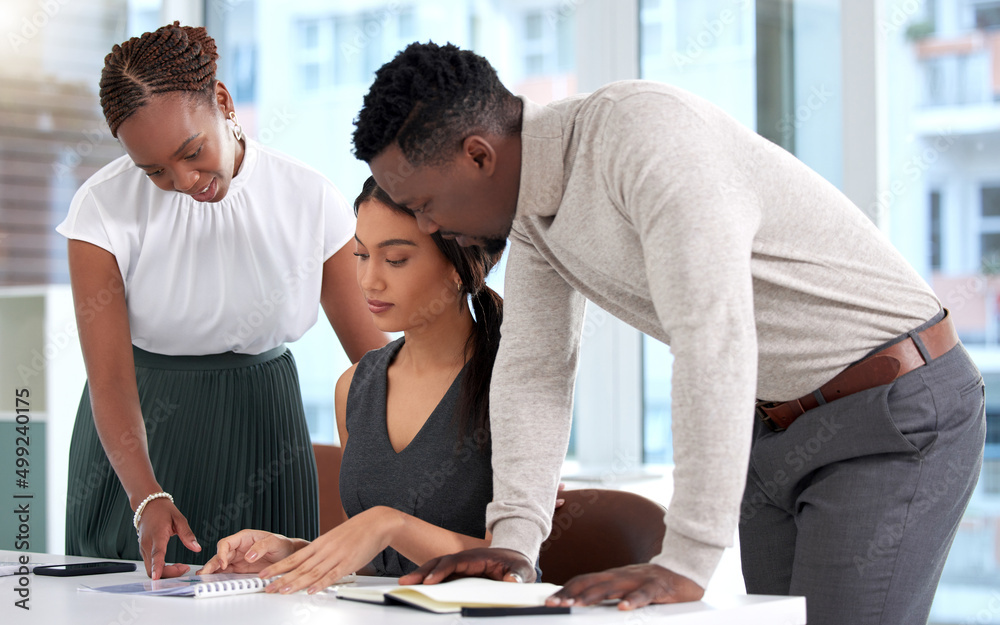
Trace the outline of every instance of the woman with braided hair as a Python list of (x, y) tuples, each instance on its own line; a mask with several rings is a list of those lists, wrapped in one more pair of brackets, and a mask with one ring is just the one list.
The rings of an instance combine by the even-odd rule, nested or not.
[(71, 278), (88, 381), (81, 400), (70, 448), (66, 554), (143, 560), (152, 579), (179, 575), (212, 557), (216, 540), (246, 526), (314, 539), (319, 531), (316, 475), (294, 361), (284, 342), (298, 339), (316, 320), (320, 303), (352, 362), (388, 341), (374, 324), (355, 283), (353, 211), (337, 189), (318, 172), (243, 135), (229, 90), (215, 79), (217, 48), (203, 28), (182, 27), (176, 22), (115, 46), (105, 60), (99, 95), (108, 125), (127, 153), (92, 176), (76, 193), (66, 219), (56, 229), (67, 238)]

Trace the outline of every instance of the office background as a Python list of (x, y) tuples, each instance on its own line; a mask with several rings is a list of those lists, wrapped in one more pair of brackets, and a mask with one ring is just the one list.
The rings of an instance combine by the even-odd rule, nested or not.
[[(65, 448), (84, 378), (68, 285), (65, 241), (54, 231), (79, 183), (122, 152), (104, 124), (97, 97), (97, 80), (111, 45), (173, 20), (205, 25), (220, 45), (219, 75), (235, 97), (241, 121), (251, 135), (316, 167), (351, 198), (369, 172), (350, 152), (351, 125), (376, 69), (411, 40), (450, 41), (489, 57), (510, 90), (544, 102), (593, 89), (613, 79), (642, 78), (674, 83), (713, 101), (748, 126), (791, 151), (844, 191), (876, 222), (951, 309), (964, 341), (986, 378), (988, 437), (984, 470), (947, 564), (932, 615), (933, 623), (1000, 623), (1000, 305), (1000, 0), (278, 0), (4, 0), (0, 16), (0, 422), (0, 474), (14, 473), (14, 388), (31, 388), (32, 484), (45, 523), (34, 528), (37, 550), (61, 551), (65, 492), (86, 494), (86, 476), (65, 476)], [(588, 312), (567, 476), (640, 491), (667, 503), (670, 490), (670, 350), (592, 307)], [(331, 384), (348, 363), (324, 318), (292, 348), (299, 363), (308, 418), (315, 441), (335, 441)], [(738, 560), (729, 555), (717, 578), (739, 590)], [(0, 517), (0, 548), (13, 548), (11, 520)], [(0, 479), (0, 503), (18, 489), (12, 479)], [(872, 547), (893, 539), (891, 533), (874, 531)], [(491, 282), (502, 290), (502, 268)]]

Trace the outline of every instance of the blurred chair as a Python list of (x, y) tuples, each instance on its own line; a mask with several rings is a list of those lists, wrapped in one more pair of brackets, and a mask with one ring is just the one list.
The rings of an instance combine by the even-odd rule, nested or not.
[(539, 566), (542, 572), (542, 581), (562, 585), (574, 576), (632, 564), (645, 563), (660, 553), (666, 528), (664, 521), (665, 508), (652, 500), (627, 491), (600, 489), (565, 490), (558, 496), (566, 501), (554, 514), (551, 534), (541, 547)]
[(314, 443), (313, 448), (317, 467), (320, 516), (320, 533), (324, 533), (348, 519), (342, 505), (339, 492), (339, 474), (342, 457), (342, 448), (338, 446)]

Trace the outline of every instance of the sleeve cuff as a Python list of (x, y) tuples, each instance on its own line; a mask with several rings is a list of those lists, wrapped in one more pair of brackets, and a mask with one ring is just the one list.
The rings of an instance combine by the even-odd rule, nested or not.
[(94, 245), (114, 255), (115, 252), (110, 243), (106, 240), (84, 233), (74, 232), (61, 224), (54, 230), (68, 240), (77, 240)]
[(491, 530), (492, 536), (491, 547), (508, 549), (516, 551), (524, 555), (533, 562), (537, 560), (542, 542), (539, 527), (528, 519), (509, 517), (495, 522)]
[(706, 588), (711, 577), (720, 561), (725, 548), (710, 545), (694, 540), (668, 529), (665, 535), (661, 553), (653, 558), (650, 562), (692, 580), (702, 588)]

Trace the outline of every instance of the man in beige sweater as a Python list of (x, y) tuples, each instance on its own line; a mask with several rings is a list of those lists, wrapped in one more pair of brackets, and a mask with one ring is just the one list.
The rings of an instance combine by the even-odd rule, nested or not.
[(412, 210), (423, 230), (490, 248), (511, 238), (505, 288), (505, 317), (490, 399), (495, 490), (487, 516), (493, 547), (433, 560), (402, 582), (439, 581), (454, 573), (527, 581), (534, 579), (532, 564), (547, 534), (570, 429), (573, 390), (585, 300), (592, 301), (638, 329), (670, 345), (674, 356), (672, 399), (675, 471), (662, 551), (651, 563), (577, 577), (549, 602), (580, 605), (621, 598), (620, 608), (699, 599), (738, 525), (748, 593), (806, 595), (810, 624), (917, 623), (926, 619), (945, 557), (980, 470), (985, 430), (982, 381), (933, 292), (865, 216), (832, 186), (789, 154), (746, 129), (714, 106), (682, 90), (651, 82), (616, 82), (593, 93), (543, 106), (510, 95), (485, 59), (451, 46), (413, 44), (379, 70), (356, 123), (355, 151), (394, 200)]

